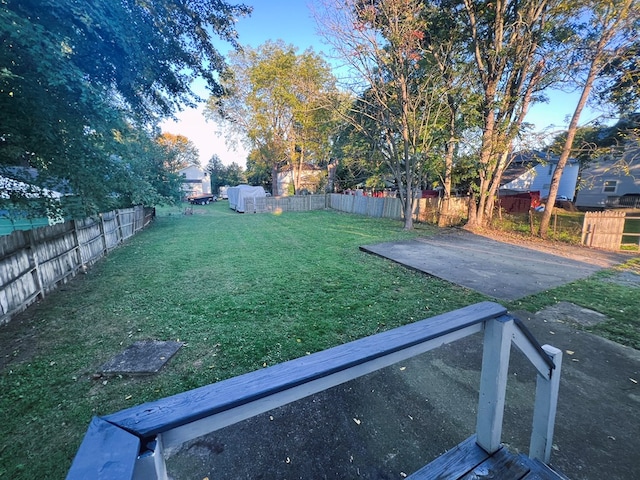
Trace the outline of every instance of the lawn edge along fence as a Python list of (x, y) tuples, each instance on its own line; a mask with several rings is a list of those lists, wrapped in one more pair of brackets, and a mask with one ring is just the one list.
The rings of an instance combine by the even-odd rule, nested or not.
[(154, 217), (154, 208), (137, 207), (116, 210), (80, 220), (73, 220), (59, 224), (26, 231), (16, 231), (0, 238), (0, 325), (8, 323), (14, 316), (81, 271), (85, 270), (113, 249), (148, 225)]

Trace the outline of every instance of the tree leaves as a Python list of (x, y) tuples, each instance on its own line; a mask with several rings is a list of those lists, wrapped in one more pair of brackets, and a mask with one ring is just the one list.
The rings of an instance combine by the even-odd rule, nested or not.
[(277, 192), (276, 172), (284, 165), (289, 165), (300, 170), (302, 162), (316, 162), (325, 159), (328, 154), (329, 137), (327, 130), (331, 123), (331, 114), (326, 100), (335, 88), (335, 80), (326, 62), (311, 50), (298, 54), (295, 47), (281, 42), (268, 42), (254, 50), (248, 48), (231, 57), (232, 71), (223, 77), (226, 94), (222, 99), (210, 98), (207, 115), (214, 116), (218, 115), (231, 123), (233, 128), (247, 135), (252, 150), (248, 164), (254, 171), (252, 177), (263, 181), (265, 171), (271, 173), (274, 196), (281, 192)]
[[(4, 0), (0, 10), (0, 165), (34, 166), (40, 173), (39, 178), (66, 179), (87, 212), (123, 202), (147, 202), (172, 193), (166, 191), (166, 175), (161, 172), (165, 154), (154, 147), (155, 127), (160, 119), (199, 99), (190, 87), (196, 77), (204, 77), (213, 93), (222, 93), (215, 76), (225, 68), (224, 59), (214, 47), (213, 36), (219, 36), (236, 46), (235, 18), (250, 13), (250, 8), (243, 5), (231, 5), (221, 0), (117, 0), (112, 2), (75, 0)], [(127, 158), (134, 151), (141, 157)]]

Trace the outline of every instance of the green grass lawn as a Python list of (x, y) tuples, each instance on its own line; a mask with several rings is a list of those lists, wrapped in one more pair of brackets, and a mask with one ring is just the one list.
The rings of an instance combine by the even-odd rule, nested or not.
[[(326, 211), (272, 215), (235, 214), (225, 201), (206, 206), (194, 206), (194, 215), (184, 216), (180, 207), (160, 209), (155, 223), (93, 267), (88, 274), (79, 276), (0, 330), (2, 353), (0, 368), (0, 409), (2, 416), (0, 447), (0, 479), (64, 478), (92, 416), (106, 414), (280, 362), (486, 299), (481, 295), (359, 251), (361, 244), (407, 239), (436, 232), (434, 227), (419, 225), (414, 232), (403, 232), (401, 222), (368, 218)], [(602, 280), (603, 274), (523, 300), (510, 307), (531, 309), (560, 300), (572, 301), (612, 316), (611, 326), (598, 332), (640, 348), (640, 296), (637, 288), (619, 287)], [(96, 378), (97, 368), (134, 341), (143, 339), (178, 340), (187, 343), (160, 373), (150, 377)]]

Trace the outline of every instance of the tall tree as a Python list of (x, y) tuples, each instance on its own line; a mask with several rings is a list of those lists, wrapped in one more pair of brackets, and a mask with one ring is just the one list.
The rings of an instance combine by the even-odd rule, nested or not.
[(298, 54), (295, 47), (279, 42), (266, 42), (256, 50), (248, 48), (231, 56), (231, 68), (223, 78), (226, 94), (223, 98), (212, 97), (208, 106), (208, 116), (220, 116), (231, 123), (234, 128), (248, 138), (254, 162), (260, 162), (271, 171), (273, 195), (277, 195), (277, 173), (282, 166), (289, 165), (298, 169), (302, 162), (315, 160), (327, 150), (328, 139), (323, 133), (329, 115), (325, 97), (334, 90), (335, 81), (328, 65), (321, 57), (311, 50)]
[(542, 80), (547, 72), (543, 52), (551, 37), (549, 19), (559, 0), (504, 0), (494, 1), (462, 0), (461, 14), (464, 20), (469, 52), (473, 59), (476, 81), (482, 93), (480, 112), (482, 116), (482, 144), (479, 161), (477, 165), (478, 179), (477, 189), (470, 205), (468, 225), (472, 228), (484, 226), (490, 221), (493, 213), (495, 195), (499, 187), (502, 174), (507, 166), (512, 143), (518, 134), (535, 93), (542, 88)]
[(266, 191), (270, 191), (273, 187), (273, 170), (264, 160), (266, 156), (258, 150), (253, 149), (248, 155), (246, 161), (247, 169), (246, 174), (247, 180), (251, 185), (262, 186), (264, 187)]
[(462, 21), (463, 17), (460, 13), (461, 4), (447, 0), (435, 0), (425, 3), (423, 15), (427, 23), (423, 45), (431, 58), (433, 67), (439, 71), (443, 82), (446, 86), (446, 129), (442, 130), (443, 138), (436, 144), (437, 150), (433, 153), (442, 160), (442, 164), (435, 167), (439, 172), (443, 193), (438, 218), (439, 226), (450, 226), (449, 210), (455, 163), (459, 146), (462, 140), (463, 132), (480, 126), (480, 117), (477, 112), (480, 95), (479, 89), (472, 79), (472, 69), (468, 54), (465, 48), (466, 42), (464, 27)]
[[(325, 30), (327, 39), (352, 71), (351, 79), (356, 81), (351, 85), (355, 100), (345, 112), (343, 118), (367, 136), (383, 156), (394, 176), (398, 186), (403, 209), (404, 229), (413, 229), (413, 204), (420, 177), (443, 124), (446, 102), (446, 87), (439, 72), (432, 67), (432, 61), (423, 45), (427, 24), (423, 15), (423, 2), (418, 0), (383, 0), (375, 1), (347, 0), (332, 2), (319, 19)], [(365, 128), (372, 123), (376, 125), (375, 129)]]
[(221, 187), (226, 185), (233, 186), (244, 183), (246, 180), (246, 176), (244, 170), (238, 164), (234, 162), (229, 165), (224, 165), (217, 154), (214, 154), (206, 167), (206, 171), (210, 173), (211, 188), (214, 193), (218, 192)]
[(605, 70), (629, 50), (629, 46), (637, 42), (640, 29), (640, 4), (635, 0), (588, 0), (577, 4), (583, 7), (581, 14), (589, 20), (583, 24), (584, 32), (579, 31), (578, 45), (579, 59), (576, 65), (578, 73), (583, 75), (581, 94), (569, 124), (563, 149), (551, 180), (547, 207), (542, 216), (538, 234), (543, 238), (547, 238), (549, 225), (562, 174), (571, 152), (580, 117), (595, 83)]
[[(393, 176), (379, 150), (372, 144), (369, 136), (362, 133), (361, 129), (345, 122), (334, 137), (333, 148), (333, 157), (340, 159), (335, 166), (335, 172), (333, 189), (339, 191), (357, 188), (358, 185), (365, 184), (369, 178), (377, 179), (379, 184), (383, 184), (383, 188), (394, 187)], [(372, 121), (369, 128), (376, 128)]]
[(167, 170), (174, 172), (190, 166), (200, 166), (199, 151), (193, 142), (183, 135), (164, 132), (157, 139), (158, 144), (165, 149), (169, 160), (166, 165)]
[(217, 154), (213, 154), (208, 163), (205, 169), (210, 175), (211, 190), (214, 194), (219, 191), (220, 187), (231, 184), (226, 182), (225, 173), (226, 173), (226, 169), (220, 158)]

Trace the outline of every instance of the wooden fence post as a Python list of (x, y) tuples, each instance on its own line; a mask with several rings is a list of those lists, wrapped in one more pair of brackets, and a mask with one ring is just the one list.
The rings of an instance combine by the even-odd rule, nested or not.
[(103, 255), (101, 256), (105, 256), (108, 252), (108, 249), (106, 236), (105, 231), (104, 217), (102, 213), (99, 216), (100, 220), (99, 225), (100, 231), (100, 235), (102, 239), (103, 247)]
[(81, 243), (78, 235), (77, 224), (75, 219), (71, 220), (72, 224), (72, 235), (76, 250), (77, 254), (78, 269), (76, 270), (81, 270), (84, 264), (84, 262), (81, 250)]
[(34, 280), (37, 291), (37, 296), (42, 299), (45, 297), (45, 291), (42, 278), (41, 273), (37, 251), (37, 243), (34, 237), (34, 230), (29, 230), (27, 234), (27, 238), (28, 242), (26, 246), (29, 252), (29, 261), (33, 264)]
[(115, 210), (117, 229), (117, 243), (119, 244), (123, 242), (123, 233), (121, 223), (120, 212), (119, 208)]

